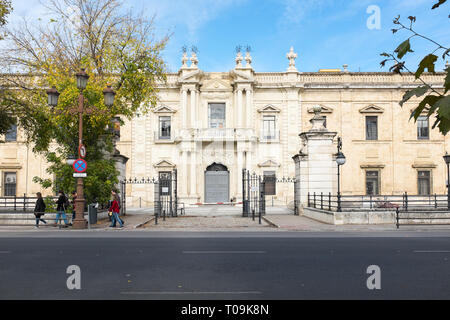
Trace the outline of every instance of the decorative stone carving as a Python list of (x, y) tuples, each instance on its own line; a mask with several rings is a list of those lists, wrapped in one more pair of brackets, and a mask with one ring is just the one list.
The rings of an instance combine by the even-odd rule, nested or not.
[(246, 62), (246, 67), (248, 68), (252, 68), (251, 64), (252, 62), (252, 58), (250, 54), (250, 51), (247, 51), (246, 54), (245, 58)]
[(290, 49), (290, 52), (286, 55), (288, 60), (289, 60), (289, 68), (286, 70), (289, 72), (297, 72), (297, 70), (295, 66), (295, 60), (298, 56), (297, 53), (294, 52), (294, 48), (292, 46)]
[(241, 53), (239, 50), (239, 53), (238, 51), (235, 59), (236, 63), (236, 68), (240, 68), (244, 67), (242, 65), (243, 58)]
[(197, 54), (194, 52), (192, 52), (190, 60), (191, 62), (191, 68), (196, 69), (198, 68), (198, 61)]
[(187, 52), (183, 52), (183, 55), (181, 60), (182, 64), (181, 68), (188, 68), (187, 61), (189, 60), (187, 56)]
[(327, 131), (326, 127), (325, 126), (325, 117), (321, 116), (321, 110), (322, 110), (321, 106), (315, 106), (313, 109), (313, 111), (315, 115), (314, 116), (310, 121), (311, 122), (313, 126), (311, 130), (309, 131)]

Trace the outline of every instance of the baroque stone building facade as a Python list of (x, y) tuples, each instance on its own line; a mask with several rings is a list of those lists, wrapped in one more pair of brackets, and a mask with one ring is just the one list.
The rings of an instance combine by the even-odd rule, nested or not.
[[(348, 72), (346, 65), (342, 71), (330, 69), (317, 72), (299, 72), (295, 64), (296, 55), (292, 49), (287, 55), (289, 66), (285, 72), (255, 72), (250, 54), (237, 53), (235, 68), (228, 72), (203, 72), (198, 66), (198, 58), (194, 52), (190, 58), (184, 53), (180, 70), (167, 76), (167, 82), (159, 85), (160, 104), (147, 115), (138, 115), (122, 127), (117, 149), (130, 160), (126, 164), (126, 178), (149, 178), (168, 173), (176, 168), (178, 173), (178, 194), (181, 202), (188, 204), (227, 202), (234, 197), (238, 202), (242, 197), (242, 169), (248, 169), (262, 175), (281, 177), (295, 177), (295, 165), (293, 158), (302, 147), (299, 134), (312, 128), (309, 121), (314, 115), (313, 107), (320, 106), (328, 130), (341, 137), (347, 161), (342, 168), (341, 191), (345, 194), (400, 194), (404, 192), (411, 194), (444, 194), (446, 190), (446, 168), (442, 157), (448, 149), (448, 140), (435, 129), (431, 129), (432, 122), (422, 118), (417, 123), (409, 120), (411, 112), (417, 105), (417, 100), (411, 100), (402, 107), (398, 104), (406, 90), (419, 84), (412, 76), (378, 72)], [(45, 163), (36, 157), (20, 142), (15, 141), (0, 145), (1, 194), (5, 194), (5, 175), (15, 173), (17, 194), (38, 192), (40, 187), (30, 182), (34, 175), (45, 175)], [(127, 206), (151, 205), (154, 197), (152, 185), (135, 184), (127, 186)], [(293, 185), (287, 183), (274, 185), (269, 196), (277, 204), (287, 204), (293, 200)], [(443, 83), (443, 73), (423, 75), (427, 81), (439, 89)]]

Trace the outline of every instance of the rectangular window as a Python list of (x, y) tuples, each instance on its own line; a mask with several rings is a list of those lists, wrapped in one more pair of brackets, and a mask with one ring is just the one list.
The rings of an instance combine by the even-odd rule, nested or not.
[(17, 141), (17, 125), (15, 124), (14, 123), (6, 133), (5, 136), (5, 140), (6, 142), (10, 142)]
[(170, 139), (171, 137), (171, 117), (167, 116), (160, 116), (159, 119), (159, 138), (162, 139)]
[(379, 172), (377, 171), (366, 171), (366, 194), (369, 195), (379, 195)]
[(264, 116), (263, 119), (263, 138), (266, 139), (275, 139), (276, 137), (276, 131), (275, 116)]
[(4, 175), (4, 196), (15, 196), (16, 194), (16, 173), (14, 172), (5, 172)]
[(378, 138), (378, 132), (377, 123), (378, 117), (376, 116), (366, 116), (366, 140), (377, 140)]
[(418, 139), (429, 139), (429, 122), (428, 117), (424, 116), (419, 116), (417, 120), (417, 135)]
[(276, 195), (276, 175), (275, 171), (265, 171), (263, 172), (265, 184), (265, 195)]
[(431, 193), (431, 176), (430, 171), (418, 171), (418, 194), (421, 195), (430, 195)]
[(209, 128), (217, 128), (222, 129), (220, 128), (225, 128), (225, 103), (210, 103), (209, 106)]

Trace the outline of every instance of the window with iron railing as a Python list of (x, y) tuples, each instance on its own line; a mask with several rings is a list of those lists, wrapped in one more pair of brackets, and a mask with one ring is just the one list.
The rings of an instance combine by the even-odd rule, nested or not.
[(379, 177), (379, 171), (366, 171), (366, 194), (369, 195), (378, 195), (380, 194), (379, 185), (380, 184)]

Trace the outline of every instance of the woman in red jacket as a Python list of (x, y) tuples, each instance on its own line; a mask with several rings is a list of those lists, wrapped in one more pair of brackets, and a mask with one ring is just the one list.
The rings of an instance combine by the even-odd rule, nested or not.
[(120, 226), (120, 228), (123, 228), (123, 223), (121, 219), (119, 218), (119, 214), (120, 210), (119, 203), (118, 195), (113, 192), (112, 193), (113, 197), (113, 201), (109, 209), (110, 212), (112, 212), (112, 222), (110, 226), (110, 227), (114, 227), (116, 226), (116, 222), (118, 222)]

